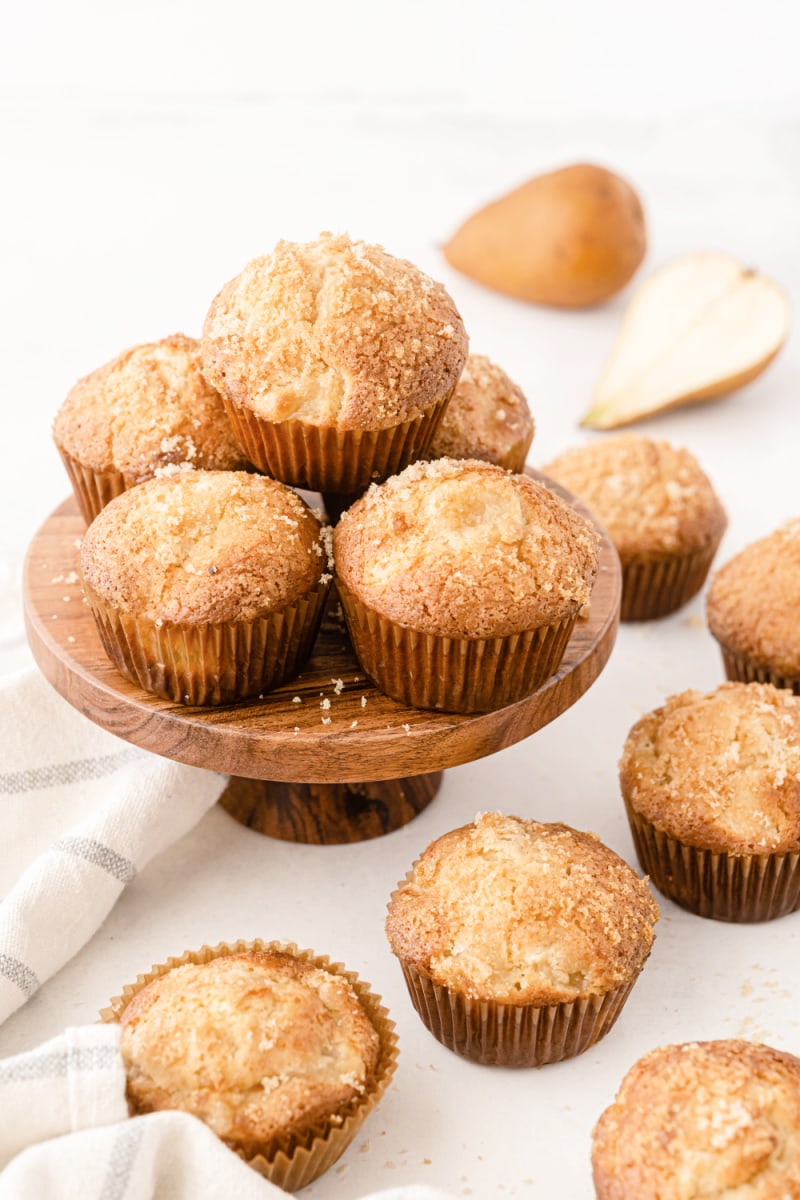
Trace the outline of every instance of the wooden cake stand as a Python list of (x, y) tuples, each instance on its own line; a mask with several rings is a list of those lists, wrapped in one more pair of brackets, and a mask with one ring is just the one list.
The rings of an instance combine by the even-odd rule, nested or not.
[(325, 621), (312, 656), (300, 676), (255, 701), (219, 708), (186, 708), (147, 693), (121, 675), (105, 655), (90, 610), (83, 599), (79, 577), (79, 546), (86, 527), (72, 498), (53, 511), (31, 543), (24, 567), (24, 599), (27, 634), (35, 658), (46, 679), (72, 706), (102, 727), (139, 747), (185, 763), (232, 775), (220, 802), (236, 819), (270, 836), (302, 842), (341, 843), (375, 837), (405, 824), (430, 803), (440, 785), (442, 769), (489, 755), (532, 734), (574, 704), (598, 676), (612, 651), (619, 619), (621, 575), (617, 556), (606, 535), (601, 540), (599, 573), (588, 618), (578, 622), (558, 672), (532, 695), (489, 714), (462, 715), (407, 708), (385, 696), (372, 685), (355, 659), (344, 625), (336, 618)]

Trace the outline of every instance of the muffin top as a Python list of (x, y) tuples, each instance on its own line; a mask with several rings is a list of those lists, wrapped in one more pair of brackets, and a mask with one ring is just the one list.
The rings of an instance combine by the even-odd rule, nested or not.
[(477, 999), (544, 1005), (571, 1001), (580, 996), (604, 993), (635, 978), (650, 952), (659, 911), (645, 884), (621, 858), (591, 834), (578, 832), (562, 824), (546, 824), (490, 812), (432, 842), (390, 901), (386, 930), (393, 952), (430, 976), (434, 982)]
[(205, 321), (202, 346), (203, 369), (209, 381), (229, 398), (273, 423), (292, 419), (346, 429), (380, 429), (400, 424), (422, 413), (453, 390), (466, 360), (468, 341), (460, 315), (446, 290), (410, 263), (389, 255), (382, 247), (324, 233), (315, 241), (302, 244), (280, 241), (270, 255), (254, 259), (215, 297)]
[(634, 725), (627, 739), (620, 764), (621, 788), (627, 804), (665, 833), (701, 849), (739, 854), (800, 851), (800, 697), (768, 685), (730, 682), (707, 694), (692, 690), (673, 696)]
[(379, 1037), (348, 979), (287, 953), (255, 950), (215, 958), (207, 963), (178, 966), (148, 983), (129, 1003), (121, 1015), (121, 1045), (128, 1081), (128, 1092), (137, 1107), (146, 1111), (179, 1108), (200, 1117), (220, 1137), (244, 1149), (304, 1131), (335, 1114), (365, 1090), (379, 1058)]
[(720, 539), (727, 523), (725, 513), (707, 477), (694, 457), (686, 450), (639, 435), (626, 433), (570, 449), (541, 469), (544, 473), (561, 483), (581, 499), (605, 527), (624, 563), (634, 557), (682, 555), (703, 550)]
[(721, 568), (712, 580), (707, 603), (708, 622), (713, 635), (729, 649), (750, 659), (756, 664), (793, 676), (800, 676), (800, 625), (798, 618), (797, 598), (800, 591), (800, 517), (787, 522), (772, 534), (748, 546)]
[(575, 612), (588, 601), (597, 568), (597, 534), (591, 525), (561, 498), (527, 476), (513, 475), (488, 463), (445, 458), (413, 465), (379, 485), (375, 485), (342, 516), (334, 532), (334, 555), (338, 578), (368, 606), (406, 627), (436, 634), (460, 637), (496, 637), (554, 623)]
[(524, 394), (502, 369), (485, 356), (470, 354), (461, 377), (437, 429), (428, 452), (430, 458), (446, 457), (478, 459), (521, 470), (534, 435), (535, 426)]
[(193, 472), (148, 481), (118, 496), (94, 519), (81, 543), (81, 568), (85, 584), (101, 599), (117, 609), (156, 622), (224, 622), (253, 619), (291, 603), (314, 587), (328, 567), (319, 521), (294, 491), (269, 478), (241, 472)]
[(229, 470), (243, 468), (247, 463), (232, 433), (220, 394), (206, 381), (199, 368), (199, 341), (178, 334), (156, 342), (133, 347), (79, 381), (68, 395), (54, 419), (53, 434), (56, 444), (85, 466), (97, 472), (120, 472), (130, 487), (159, 473), (193, 468)]
[(592, 1159), (596, 1195), (599, 1200), (719, 1200), (726, 1196), (752, 1200), (798, 1200), (800, 1196), (800, 1059), (762, 1044), (737, 1039), (662, 1046), (643, 1056), (625, 1076), (614, 1103), (602, 1115), (594, 1131)]

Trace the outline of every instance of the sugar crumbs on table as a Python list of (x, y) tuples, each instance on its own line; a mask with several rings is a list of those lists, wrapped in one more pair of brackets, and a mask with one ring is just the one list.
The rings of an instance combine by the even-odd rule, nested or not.
[(335, 695), (340, 695), (344, 689), (344, 681), (339, 678), (335, 678), (330, 680), (333, 685)]
[(407, 736), (411, 734), (411, 728), (410, 724), (406, 723), (405, 722), (402, 726), (402, 727), (406, 732)]
[(329, 698), (323, 698), (320, 702), (320, 708), (324, 710), (329, 710), (331, 706), (331, 702)]
[(300, 731), (300, 727), (299, 726), (295, 726), (293, 730), (294, 737), (298, 735)]
[(367, 697), (363, 695), (362, 695), (360, 700), (361, 706), (362, 708), (366, 707), (367, 703)]
[(321, 718), (321, 723), (325, 725), (326, 725), (331, 723), (331, 719), (329, 716), (325, 716)]
[(74, 636), (70, 635), (67, 639), (68, 643), (73, 644), (74, 644), (76, 640)]
[(356, 728), (358, 725), (358, 721), (359, 720), (355, 719), (351, 722), (350, 728)]
[(292, 698), (292, 703), (297, 704), (302, 703), (302, 698), (298, 695), (297, 695)]

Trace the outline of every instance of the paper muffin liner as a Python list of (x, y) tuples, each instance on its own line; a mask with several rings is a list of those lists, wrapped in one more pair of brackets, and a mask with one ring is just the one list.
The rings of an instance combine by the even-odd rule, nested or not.
[(638, 976), (607, 992), (553, 1005), (520, 1004), (474, 999), (457, 990), (436, 983), (424, 971), (401, 959), (401, 966), (413, 1005), (425, 1025), (437, 1040), (456, 1054), (481, 1064), (511, 1067), (539, 1067), (577, 1056), (596, 1043), (609, 1032), (617, 1019)]
[(298, 673), (311, 653), (324, 612), (331, 582), (321, 583), (299, 599), (258, 619), (219, 623), (159, 622), (115, 609), (96, 594), (84, 580), (84, 590), (107, 655), (124, 675), (150, 692), (177, 703), (200, 706), (224, 705), (262, 694)]
[(706, 579), (719, 543), (718, 539), (709, 546), (692, 554), (670, 556), (662, 559), (633, 559), (622, 564), (622, 586), (621, 621), (642, 621), (660, 618), (680, 609), (700, 591)]
[[(135, 995), (154, 979), (188, 963), (203, 964), (220, 957), (254, 950), (287, 953), (346, 979), (350, 984), (378, 1034), (380, 1047), (376, 1070), (365, 1091), (336, 1114), (300, 1136), (290, 1135), (263, 1147), (252, 1155), (234, 1147), (229, 1147), (251, 1167), (277, 1186), (292, 1193), (308, 1185), (332, 1166), (349, 1146), (361, 1126), (386, 1091), (396, 1068), (398, 1049), (395, 1027), (380, 997), (372, 991), (371, 986), (341, 964), (290, 943), (256, 939), (221, 943), (167, 959), (165, 963), (156, 965), (123, 988), (100, 1013), (101, 1020), (107, 1023), (119, 1023), (124, 1011)], [(136, 1105), (129, 1099), (130, 1115), (140, 1115)]]
[(58, 450), (67, 472), (77, 501), (85, 521), (89, 525), (99, 513), (109, 502), (127, 489), (125, 477), (121, 472), (115, 471), (100, 472), (95, 471), (81, 463), (58, 445)]
[(360, 664), (379, 689), (396, 700), (413, 707), (465, 713), (492, 711), (531, 694), (557, 670), (570, 638), (578, 614), (573, 612), (559, 623), (497, 638), (459, 638), (420, 632), (391, 621), (363, 603), (338, 577), (337, 586), (354, 650)]
[(449, 393), (419, 415), (401, 424), (377, 430), (339, 429), (334, 426), (315, 425), (292, 419), (276, 423), (262, 418), (246, 406), (224, 397), (225, 406), (234, 434), (247, 458), (260, 470), (286, 484), (311, 490), (348, 496), (363, 492), (371, 483), (382, 481), (425, 455), (450, 397)]
[(800, 909), (800, 853), (736, 854), (699, 849), (666, 834), (625, 802), (639, 864), (657, 889), (680, 906), (702, 917), (736, 923), (764, 922)]
[(727, 680), (749, 683), (755, 682), (772, 684), (775, 688), (792, 690), (796, 695), (800, 695), (800, 676), (782, 673), (763, 665), (757, 665), (744, 655), (735, 653), (717, 639), (720, 648), (725, 672)]

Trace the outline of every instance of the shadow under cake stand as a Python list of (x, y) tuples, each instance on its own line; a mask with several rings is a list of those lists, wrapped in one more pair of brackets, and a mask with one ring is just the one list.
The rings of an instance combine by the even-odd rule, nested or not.
[(24, 603), (27, 634), (36, 662), (49, 683), (75, 708), (98, 725), (137, 746), (179, 761), (232, 776), (219, 803), (239, 821), (267, 835), (293, 841), (328, 844), (359, 841), (402, 827), (429, 804), (440, 786), (443, 770), (494, 753), (527, 737), (566, 711), (596, 679), (611, 654), (619, 620), (621, 576), (617, 555), (606, 535), (601, 536), (599, 569), (588, 618), (578, 621), (558, 671), (533, 694), (491, 713), (464, 715), (409, 708), (388, 698), (371, 684), (356, 660), (342, 622), (330, 618), (324, 623), (312, 656), (299, 676), (257, 700), (224, 707), (188, 708), (151, 695), (121, 675), (105, 654), (79, 582), (79, 547), (86, 526), (72, 498), (55, 509), (33, 539), (24, 566)]

